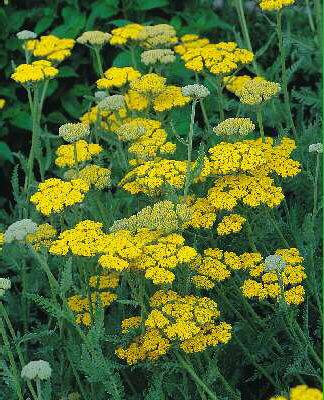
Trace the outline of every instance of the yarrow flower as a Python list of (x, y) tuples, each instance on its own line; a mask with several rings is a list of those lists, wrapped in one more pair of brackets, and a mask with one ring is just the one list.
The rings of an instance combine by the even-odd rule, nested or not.
[(241, 103), (249, 105), (258, 105), (265, 101), (269, 100), (273, 97), (278, 95), (281, 89), (280, 85), (278, 83), (272, 82), (262, 79), (253, 78), (253, 79), (246, 82), (239, 94), (239, 98)]
[(4, 237), (5, 243), (10, 243), (16, 240), (19, 241), (23, 241), (26, 237), (28, 234), (36, 232), (37, 228), (37, 224), (30, 219), (23, 219), (18, 221), (17, 221), (10, 225), (7, 229), (4, 234)]
[(6, 291), (11, 289), (11, 283), (10, 279), (6, 278), (0, 278), (0, 298), (4, 295)]
[(89, 190), (89, 184), (81, 179), (76, 179), (69, 182), (65, 182), (57, 178), (50, 178), (39, 184), (37, 192), (30, 197), (30, 202), (36, 205), (36, 209), (43, 214), (47, 216), (51, 215), (53, 213), (60, 213), (67, 207), (81, 202), (85, 199), (85, 195)]
[(251, 133), (255, 130), (255, 126), (253, 122), (252, 122), (250, 118), (228, 118), (217, 125), (213, 130), (217, 135), (222, 136), (230, 136), (234, 135), (245, 136)]
[(95, 189), (102, 190), (110, 186), (111, 184), (111, 170), (108, 168), (101, 167), (97, 165), (88, 165), (79, 171), (76, 177), (81, 179), (88, 183), (89, 185), (94, 187)]
[(57, 234), (57, 230), (50, 225), (51, 224), (46, 223), (38, 225), (37, 230), (33, 233), (28, 233), (25, 238), (26, 242), (31, 244), (36, 251), (41, 250), (39, 249), (43, 246), (48, 247), (51, 245)]
[(59, 71), (54, 67), (52, 65), (50, 61), (42, 60), (32, 62), (31, 64), (22, 64), (16, 67), (14, 72), (11, 76), (12, 79), (19, 83), (24, 84), (30, 84), (43, 81), (44, 80), (53, 78), (57, 75)]
[(211, 94), (210, 93), (209, 90), (204, 85), (198, 84), (191, 84), (193, 85), (189, 85), (182, 87), (182, 92), (184, 96), (187, 96), (197, 100), (198, 99), (202, 99), (206, 97)]
[(37, 38), (37, 34), (35, 32), (27, 30), (23, 30), (19, 32), (16, 35), (19, 40), (26, 40), (35, 39)]
[(30, 52), (36, 57), (46, 58), (47, 60), (55, 62), (60, 62), (71, 55), (71, 51), (74, 47), (75, 41), (74, 39), (61, 39), (53, 35), (48, 35), (46, 36), (41, 36), (40, 39), (28, 40), (25, 45), (26, 49)]
[(267, 256), (264, 261), (265, 267), (264, 267), (266, 272), (268, 272), (272, 271), (280, 273), (286, 266), (286, 263), (283, 258), (279, 255), (274, 254), (274, 255)]
[(95, 156), (99, 154), (103, 149), (100, 145), (93, 143), (88, 143), (84, 140), (78, 140), (72, 144), (64, 145), (59, 146), (56, 151), (57, 158), (55, 160), (55, 164), (60, 167), (64, 167), (66, 166), (71, 167), (82, 162), (91, 160)]
[(141, 75), (141, 73), (135, 69), (131, 67), (112, 67), (104, 72), (104, 77), (96, 81), (98, 89), (109, 89), (115, 87), (119, 88), (132, 81), (138, 79)]
[(110, 40), (111, 45), (118, 45), (122, 46), (127, 44), (131, 44), (135, 43), (139, 41), (139, 35), (140, 33), (143, 29), (143, 25), (130, 23), (132, 24), (130, 24), (124, 25), (126, 26), (116, 28), (111, 31), (112, 37)]
[(21, 375), (22, 378), (30, 380), (38, 379), (41, 380), (48, 380), (51, 376), (52, 371), (50, 365), (47, 361), (39, 360), (37, 361), (32, 361), (30, 362), (22, 368)]
[(143, 26), (143, 29), (139, 33), (138, 38), (140, 46), (141, 46), (147, 49), (155, 49), (161, 47), (170, 47), (175, 44), (176, 44), (178, 40), (176, 36), (176, 32), (173, 26), (166, 24), (159, 24), (152, 26)]
[(188, 51), (190, 49), (197, 48), (201, 48), (208, 44), (209, 44), (209, 39), (200, 37), (196, 34), (185, 34), (180, 38), (179, 43), (179, 44), (174, 47), (174, 51), (178, 54), (182, 55)]
[(112, 35), (108, 33), (100, 31), (88, 31), (83, 33), (82, 34), (82, 35), (77, 38), (76, 41), (81, 44), (85, 44), (95, 46), (100, 46), (100, 47), (107, 43), (109, 43), (110, 38), (111, 39)]
[(276, 11), (280, 10), (285, 7), (293, 5), (295, 2), (295, 0), (261, 0), (259, 4), (260, 8), (264, 11)]
[(298, 385), (290, 390), (290, 395), (289, 397), (283, 396), (275, 396), (270, 398), (269, 400), (321, 400), (323, 399), (323, 395), (322, 391), (316, 388), (312, 388), (307, 386), (308, 385)]
[(227, 235), (232, 233), (236, 233), (242, 230), (243, 225), (245, 224), (246, 220), (247, 219), (242, 216), (237, 214), (232, 214), (224, 217), (217, 227), (217, 233), (222, 236)]
[(125, 107), (125, 102), (124, 97), (125, 96), (116, 94), (117, 95), (108, 96), (102, 99), (98, 104), (98, 109), (102, 111), (115, 111), (121, 109)]
[(321, 143), (317, 143), (309, 145), (308, 151), (311, 153), (315, 152), (319, 153), (317, 154), (323, 153), (323, 144)]
[(153, 65), (158, 63), (163, 64), (169, 64), (174, 62), (176, 58), (174, 53), (173, 50), (169, 49), (153, 49), (155, 50), (150, 50), (144, 51), (141, 55), (141, 60), (143, 64), (148, 65)]
[(86, 137), (90, 134), (90, 130), (89, 126), (83, 123), (67, 123), (65, 124), (60, 126), (59, 131), (59, 136), (63, 138), (66, 142), (72, 143), (78, 141), (76, 140), (82, 139)]

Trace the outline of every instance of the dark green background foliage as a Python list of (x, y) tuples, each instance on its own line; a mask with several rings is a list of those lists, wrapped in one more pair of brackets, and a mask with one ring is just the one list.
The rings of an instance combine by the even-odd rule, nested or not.
[[(19, 192), (18, 175), (12, 173), (20, 153), (28, 154), (31, 134), (31, 124), (25, 91), (10, 79), (14, 64), (25, 62), (21, 44), (15, 36), (16, 32), (25, 29), (36, 31), (39, 35), (52, 33), (58, 36), (75, 38), (83, 31), (96, 29), (107, 31), (130, 21), (144, 23), (170, 23), (176, 27), (179, 36), (186, 33), (197, 33), (208, 37), (213, 42), (236, 40), (242, 48), (246, 46), (241, 34), (237, 14), (230, 0), (96, 0), (33, 1), (9, 0), (9, 5), (0, 7), (0, 98), (6, 98), (6, 106), (0, 113), (0, 157), (1, 203), (8, 212), (12, 201), (11, 191)], [(113, 351), (118, 341), (116, 334), (119, 321), (108, 317), (105, 328), (99, 325), (92, 328), (89, 334), (98, 351), (95, 358), (91, 358), (85, 347), (77, 346), (72, 332), (63, 347), (56, 328), (47, 329), (44, 308), (54, 321), (61, 311), (37, 295), (47, 295), (48, 286), (35, 260), (26, 253), (26, 248), (17, 246), (8, 250), (0, 267), (11, 277), (15, 288), (22, 287), (18, 279), (23, 259), (29, 269), (25, 282), (30, 299), (13, 292), (8, 295), (8, 308), (18, 330), (23, 331), (24, 324), (19, 309), (34, 301), (39, 307), (26, 310), (30, 331), (22, 336), (20, 345), (27, 344), (35, 359), (45, 357), (56, 369), (53, 385), (53, 398), (67, 394), (74, 377), (69, 367), (65, 374), (66, 358), (75, 366), (86, 385), (95, 387), (98, 391), (92, 399), (110, 399), (108, 394), (113, 380), (125, 392), (127, 400), (196, 399), (194, 385), (176, 363), (170, 360), (160, 365), (145, 365), (139, 369), (130, 369), (114, 358)], [(319, 352), (321, 344), (318, 306), (315, 294), (319, 292), (322, 238), (320, 212), (314, 226), (311, 220), (314, 168), (316, 156), (308, 154), (308, 144), (320, 142), (321, 120), (321, 63), (318, 40), (309, 23), (303, 0), (298, 0), (297, 7), (285, 10), (284, 44), (286, 51), (291, 106), (298, 133), (297, 148), (293, 157), (303, 163), (302, 173), (293, 179), (285, 181), (284, 188), (289, 211), (288, 217), (283, 207), (273, 210), (273, 216), (291, 246), (298, 247), (304, 258), (306, 271), (312, 271), (307, 281), (308, 299), (296, 312), (300, 326)], [(278, 310), (265, 308), (263, 303), (254, 302), (253, 307), (263, 322), (256, 337), (251, 332), (251, 315), (242, 303), (241, 296), (228, 287), (231, 308), (219, 301), (221, 310), (227, 321), (233, 323), (236, 337), (244, 343), (243, 347), (234, 339), (224, 348), (210, 350), (211, 361), (204, 360), (204, 380), (215, 388), (223, 388), (216, 375), (216, 363), (228, 380), (241, 391), (243, 400), (265, 399), (274, 394), (274, 386), (269, 385), (262, 372), (252, 366), (256, 361), (276, 383), (291, 386), (300, 382), (299, 375), (309, 384), (319, 386), (315, 376), (321, 373), (307, 362), (307, 348), (287, 340), (282, 325), (282, 316)], [(42, 124), (51, 134), (53, 155), (58, 142), (55, 136), (61, 123), (76, 121), (90, 106), (89, 96), (94, 94), (96, 77), (94, 59), (89, 64), (90, 51), (84, 46), (76, 45), (71, 56), (59, 66), (59, 77), (51, 81)], [(254, 1), (246, 1), (246, 15), (252, 43), (261, 72), (267, 79), (280, 82), (281, 74), (277, 43), (274, 27), (266, 15), (260, 13)], [(115, 219), (127, 216), (141, 208), (140, 200), (128, 197), (121, 191), (111, 196), (109, 191), (102, 194), (103, 203), (112, 211), (101, 215), (96, 205), (89, 201), (89, 218), (102, 221), (109, 227)], [(266, 254), (284, 245), (275, 228), (265, 217), (265, 209), (261, 207), (249, 212), (257, 247)], [(265, 135), (276, 136), (273, 126), (279, 126), (281, 135), (285, 133), (285, 114), (281, 96), (264, 109)], [(243, 233), (229, 239), (206, 237), (204, 248), (215, 246), (240, 253), (247, 250), (247, 240)], [(66, 293), (74, 284), (69, 261), (57, 258), (50, 263), (53, 273), (60, 276), (61, 288)], [(114, 65), (130, 65), (129, 54), (106, 45), (103, 49), (104, 68)], [(177, 61), (167, 72), (168, 80), (179, 85), (192, 83), (194, 77)], [(179, 135), (186, 135), (190, 111), (185, 107), (174, 112), (174, 124)], [(238, 103), (234, 96), (227, 93), (225, 107), (227, 116), (236, 116)], [(205, 104), (213, 126), (217, 120), (215, 96), (209, 96)], [(1, 229), (19, 218), (16, 208), (10, 215), (3, 211), (0, 216)], [(124, 316), (123, 303), (112, 305), (111, 315)], [(197, 109), (196, 131), (200, 136), (203, 126), (202, 117)], [(282, 353), (272, 346), (274, 336), (280, 342)], [(0, 376), (0, 400), (7, 398), (2, 396), (2, 376)], [(252, 65), (243, 73), (254, 74)], [(78, 222), (71, 213), (71, 226)], [(232, 397), (225, 395), (219, 400), (227, 400)], [(121, 292), (119, 298), (123, 299), (128, 296)], [(246, 111), (240, 108), (239, 113), (244, 116)], [(45, 175), (51, 176), (51, 168)]]

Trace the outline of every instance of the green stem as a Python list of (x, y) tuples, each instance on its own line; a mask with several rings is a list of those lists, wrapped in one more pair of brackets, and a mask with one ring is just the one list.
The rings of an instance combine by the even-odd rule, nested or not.
[[(242, 0), (235, 0), (235, 4), (239, 19), (241, 29), (247, 48), (253, 53), (249, 32), (247, 25), (247, 24), (244, 11), (243, 6)], [(256, 75), (259, 75), (258, 68), (255, 58), (253, 58), (252, 64)]]
[(3, 322), (2, 318), (0, 316), (0, 333), (3, 339), (5, 349), (6, 349), (10, 364), (14, 381), (15, 381), (15, 387), (17, 395), (19, 399), (19, 400), (23, 400), (22, 390), (21, 387), (17, 368), (12, 351), (11, 350), (10, 343)]
[(261, 137), (263, 143), (265, 142), (265, 138), (263, 122), (262, 112), (262, 108), (260, 106), (256, 108), (257, 119), (259, 128)]
[(74, 157), (75, 165), (77, 172), (78, 174), (79, 172), (79, 165), (78, 161), (77, 146), (76, 142), (73, 142), (73, 147)]
[(193, 138), (194, 128), (195, 112), (196, 108), (197, 100), (193, 100), (191, 110), (191, 114), (189, 131), (187, 147), (187, 167), (185, 181), (184, 196), (187, 196), (189, 190), (191, 179), (190, 175), (191, 173), (191, 162), (192, 156)]
[(314, 33), (316, 30), (314, 23), (314, 22), (311, 9), (310, 7), (309, 0), (306, 0), (306, 7), (309, 23), (311, 31)]
[(131, 56), (132, 63), (134, 68), (137, 69), (137, 64), (136, 57), (134, 49), (134, 46), (130, 46), (129, 48)]
[(279, 50), (281, 63), (282, 83), (285, 107), (286, 109), (289, 125), (292, 130), (294, 136), (297, 137), (297, 132), (294, 123), (290, 106), (290, 100), (288, 90), (288, 86), (286, 66), (285, 56), (285, 52), (283, 40), (282, 25), (282, 13), (280, 10), (277, 14), (277, 31)]
[(42, 400), (41, 385), (40, 379), (38, 378), (36, 378), (36, 382), (37, 394), (38, 400)]
[(220, 120), (219, 122), (222, 122), (225, 118), (224, 112), (223, 97), (221, 82), (220, 83), (221, 78), (220, 77), (216, 77), (216, 88), (218, 99), (218, 104)]
[(266, 212), (271, 223), (281, 239), (281, 240), (283, 244), (286, 248), (290, 248), (290, 246), (286, 239), (285, 238), (281, 230), (274, 217), (273, 217), (268, 209), (269, 208), (266, 208)]
[(195, 372), (193, 368), (180, 354), (176, 352), (175, 355), (179, 362), (182, 366), (189, 374), (193, 379), (197, 385), (199, 385), (212, 400), (218, 400), (218, 398), (209, 388), (198, 376)]
[(313, 196), (314, 202), (313, 207), (312, 218), (313, 226), (314, 226), (317, 213), (318, 192), (318, 182), (320, 167), (320, 153), (317, 153), (316, 164), (315, 175), (313, 191)]
[(323, 13), (322, 12), (322, 5), (320, 0), (314, 0), (315, 7), (316, 23), (317, 32), (318, 40), (318, 45), (321, 50), (322, 48), (322, 17)]
[(99, 75), (101, 78), (104, 77), (104, 73), (102, 63), (100, 52), (100, 49), (98, 47), (94, 46), (93, 48), (95, 55), (99, 72)]

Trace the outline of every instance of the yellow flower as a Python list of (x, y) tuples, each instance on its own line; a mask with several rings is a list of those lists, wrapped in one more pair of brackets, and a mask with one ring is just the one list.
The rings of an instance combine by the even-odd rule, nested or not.
[(46, 223), (39, 225), (38, 226), (36, 232), (27, 234), (26, 238), (26, 242), (31, 244), (37, 252), (43, 246), (48, 247), (52, 244), (57, 234), (57, 232), (55, 228), (53, 228), (50, 224)]
[(53, 213), (60, 213), (67, 207), (81, 202), (84, 200), (85, 196), (89, 189), (89, 185), (84, 181), (80, 179), (71, 180), (70, 182), (65, 182), (57, 178), (50, 178), (39, 184), (37, 192), (30, 197), (31, 203), (35, 204), (38, 211), (47, 216)]
[(0, 110), (4, 108), (6, 101), (5, 99), (1, 98), (0, 99)]
[(27, 50), (31, 53), (36, 57), (46, 58), (47, 60), (55, 62), (60, 62), (71, 55), (71, 51), (74, 47), (75, 41), (74, 39), (61, 39), (53, 35), (48, 35), (46, 36), (41, 36), (40, 39), (28, 40), (25, 45)]
[(228, 136), (235, 135), (244, 136), (249, 134), (254, 131), (255, 127), (254, 123), (252, 122), (250, 118), (229, 118), (219, 123), (213, 130), (217, 135), (222, 136)]
[(79, 140), (73, 144), (64, 145), (60, 145), (56, 151), (57, 158), (55, 160), (55, 164), (60, 167), (70, 166), (69, 167), (73, 166), (77, 163), (81, 163), (85, 161), (91, 160), (94, 156), (98, 154), (103, 150), (101, 146), (97, 144), (88, 143), (84, 140)]
[(183, 35), (180, 39), (180, 44), (179, 44), (174, 47), (174, 51), (178, 54), (182, 55), (182, 54), (186, 53), (187, 50), (194, 48), (201, 48), (208, 44), (209, 44), (209, 40), (206, 38), (200, 38), (198, 35), (194, 34), (185, 34), (187, 35)]
[(115, 87), (119, 88), (130, 82), (131, 82), (137, 79), (141, 76), (141, 73), (135, 69), (131, 67), (112, 67), (104, 72), (104, 78), (99, 79), (96, 83), (98, 89), (109, 89)]
[(140, 40), (140, 34), (143, 29), (143, 25), (137, 24), (128, 24), (124, 26), (116, 28), (111, 31), (112, 36), (110, 40), (110, 44), (119, 46), (118, 45), (122, 46), (127, 44), (131, 44)]
[(34, 83), (53, 78), (58, 74), (59, 70), (52, 66), (51, 62), (44, 60), (35, 61), (30, 64), (22, 64), (16, 67), (14, 72), (11, 76), (12, 79), (19, 83), (23, 84)]
[(294, 4), (295, 2), (295, 0), (261, 0), (259, 4), (260, 8), (264, 11), (271, 11), (280, 10), (284, 7), (286, 7)]
[(290, 394), (289, 398), (282, 396), (278, 396), (272, 397), (268, 400), (322, 400), (323, 396), (323, 394), (320, 390), (315, 388), (311, 388), (306, 385), (298, 385), (290, 390)]
[(91, 186), (99, 190), (105, 189), (111, 185), (111, 170), (108, 168), (101, 167), (96, 165), (89, 165), (81, 169), (77, 175), (77, 177), (83, 180), (89, 184)]
[(225, 216), (219, 224), (218, 223), (217, 229), (217, 233), (222, 236), (241, 231), (243, 226), (246, 221), (246, 218), (242, 217), (241, 215), (235, 214), (230, 214), (232, 215)]
[(273, 97), (278, 95), (281, 89), (278, 83), (268, 81), (264, 79), (253, 78), (245, 83), (239, 94), (240, 102), (247, 105), (257, 105), (269, 100)]

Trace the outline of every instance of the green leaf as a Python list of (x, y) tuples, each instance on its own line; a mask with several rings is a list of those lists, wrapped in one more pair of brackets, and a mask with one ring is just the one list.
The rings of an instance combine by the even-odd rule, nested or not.
[(45, 16), (38, 21), (34, 29), (35, 32), (39, 34), (40, 34), (47, 30), (52, 24), (54, 20), (55, 16), (53, 15), (49, 16)]
[(137, 0), (135, 5), (136, 9), (141, 10), (148, 10), (156, 8), (160, 8), (168, 5), (169, 4), (169, 0), (147, 0), (143, 1), (141, 0)]
[(6, 143), (1, 141), (0, 144), (0, 160), (11, 161), (9, 162), (13, 163), (13, 156), (11, 151), (9, 147)]
[(59, 125), (69, 122), (67, 118), (60, 112), (58, 111), (54, 111), (46, 116), (46, 120), (49, 122), (56, 124), (61, 124)]
[(79, 76), (72, 67), (67, 66), (63, 66), (59, 68), (59, 72), (58, 77), (61, 78), (77, 77)]
[(52, 33), (60, 37), (75, 38), (80, 32), (84, 30), (86, 19), (85, 15), (78, 12), (75, 8), (71, 7), (64, 7), (62, 11), (62, 15), (64, 23), (53, 30)]
[(117, 2), (114, 0), (107, 0), (109, 1), (101, 2), (103, 1), (98, 1), (92, 4), (91, 9), (92, 10), (89, 16), (86, 26), (86, 30), (88, 30), (93, 29), (96, 19), (105, 19), (117, 14), (119, 10)]
[(115, 58), (113, 62), (113, 66), (122, 67), (132, 65), (132, 60), (130, 52), (120, 52)]
[(60, 289), (62, 297), (62, 299), (71, 287), (73, 282), (72, 279), (72, 260), (70, 257), (67, 262), (65, 264), (62, 274), (60, 282)]

